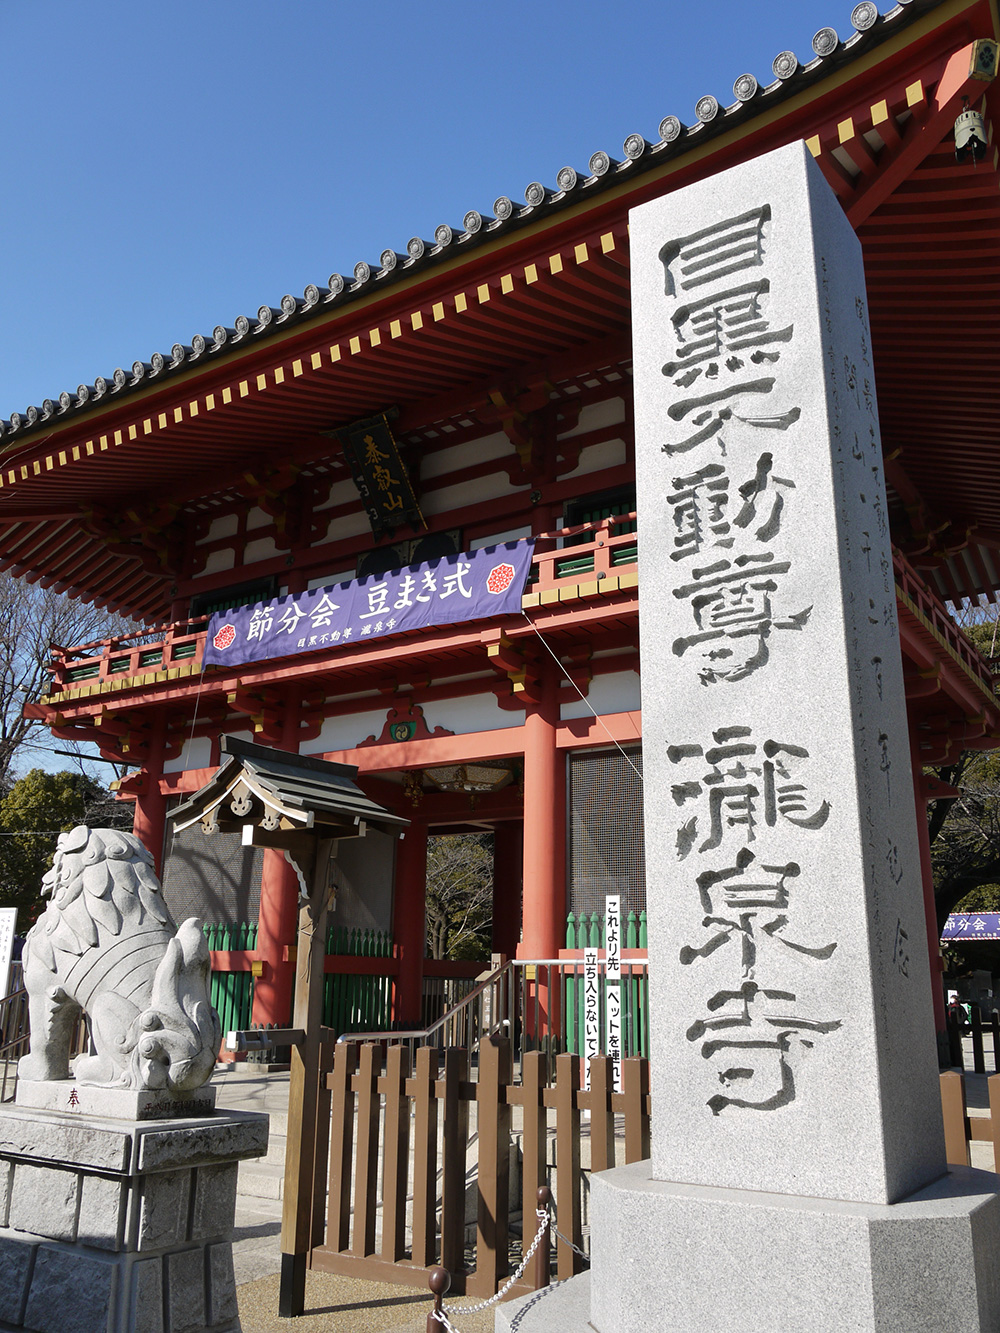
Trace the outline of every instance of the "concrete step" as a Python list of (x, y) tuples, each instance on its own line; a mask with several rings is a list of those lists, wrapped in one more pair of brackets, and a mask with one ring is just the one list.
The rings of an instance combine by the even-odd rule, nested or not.
[(279, 1201), (283, 1198), (284, 1164), (271, 1163), (261, 1159), (245, 1161), (240, 1165), (238, 1177), (238, 1196)]

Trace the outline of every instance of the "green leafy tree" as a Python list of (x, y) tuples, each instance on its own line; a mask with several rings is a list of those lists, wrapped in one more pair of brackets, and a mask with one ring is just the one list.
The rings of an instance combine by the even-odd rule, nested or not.
[(42, 877), (51, 866), (58, 834), (83, 823), (93, 826), (131, 828), (131, 807), (113, 802), (108, 792), (98, 782), (80, 773), (49, 773), (36, 768), (12, 784), (0, 799), (0, 906), (18, 908), (18, 927), (21, 932), (36, 919), (43, 905), (40, 889)]
[(493, 872), (492, 834), (455, 834), (433, 837), (428, 841), (426, 911), (428, 955), (433, 958), (470, 959), (489, 959), (491, 947)]

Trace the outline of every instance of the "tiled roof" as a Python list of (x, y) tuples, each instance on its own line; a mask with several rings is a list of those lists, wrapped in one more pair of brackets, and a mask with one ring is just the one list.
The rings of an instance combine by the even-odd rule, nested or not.
[(781, 51), (772, 62), (773, 81), (762, 85), (751, 73), (742, 74), (733, 85), (734, 102), (723, 108), (713, 95), (702, 96), (696, 103), (691, 124), (672, 114), (661, 120), (655, 141), (633, 132), (624, 140), (621, 161), (600, 150), (591, 155), (586, 175), (567, 165), (557, 173), (554, 189), (534, 180), (524, 189), (524, 205), (502, 195), (494, 202), (492, 216), (470, 209), (458, 229), (442, 222), (435, 230), (433, 241), (412, 236), (404, 251), (384, 250), (376, 266), (361, 259), (350, 276), (332, 273), (324, 287), (309, 283), (302, 297), (283, 295), (278, 307), (261, 306), (255, 317), (239, 316), (232, 327), (217, 325), (210, 335), (195, 334), (189, 345), (175, 343), (169, 353), (154, 353), (148, 361), (136, 360), (129, 371), (119, 367), (108, 377), (98, 377), (92, 385), (82, 384), (0, 422), (0, 452), (38, 429), (125, 397), (192, 366), (213, 362), (235, 349), (244, 347), (390, 286), (402, 278), (535, 221), (639, 175), (778, 105), (885, 40), (917, 17), (939, 6), (945, 0), (900, 0), (883, 16), (871, 0), (861, 0), (851, 11), (852, 34), (842, 41), (832, 27), (821, 28), (812, 39), (813, 58), (802, 65), (793, 51)]

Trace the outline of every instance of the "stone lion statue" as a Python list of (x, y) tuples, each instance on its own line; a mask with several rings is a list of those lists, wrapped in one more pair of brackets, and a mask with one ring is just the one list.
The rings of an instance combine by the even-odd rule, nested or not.
[(79, 1083), (140, 1089), (168, 1089), (181, 1095), (199, 1088), (212, 1073), (220, 1042), (220, 1023), (209, 996), (210, 954), (198, 919), (190, 917), (178, 929), (163, 901), (150, 854), (135, 836), (120, 831), (79, 826), (59, 837), (52, 868), (44, 877), (41, 891), (52, 899), (28, 935), (23, 954), (23, 977), (29, 996), (30, 1052), (18, 1062), (21, 1080), (49, 1081), (69, 1078), (69, 1043), (81, 1010), (89, 1017), (92, 1053), (76, 1057), (72, 1072)]

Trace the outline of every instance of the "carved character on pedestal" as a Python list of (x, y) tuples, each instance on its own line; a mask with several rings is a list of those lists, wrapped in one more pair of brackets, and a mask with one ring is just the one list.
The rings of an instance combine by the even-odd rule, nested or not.
[(198, 919), (190, 918), (177, 928), (162, 898), (151, 855), (132, 834), (80, 826), (59, 837), (53, 866), (43, 879), (42, 893), (51, 895), (50, 904), (29, 933), (24, 950), (24, 981), (28, 992), (31, 1035), (29, 1053), (19, 1061), (19, 1078), (36, 1082), (69, 1078), (69, 1044), (81, 1010), (89, 1016), (92, 1052), (76, 1058), (72, 1072), (79, 1083), (189, 1093), (207, 1081), (213, 1070), (222, 1030), (209, 993), (210, 954)]

